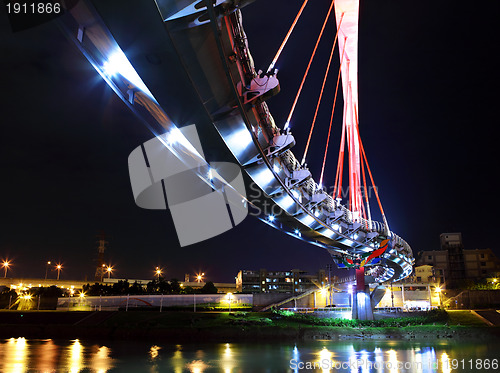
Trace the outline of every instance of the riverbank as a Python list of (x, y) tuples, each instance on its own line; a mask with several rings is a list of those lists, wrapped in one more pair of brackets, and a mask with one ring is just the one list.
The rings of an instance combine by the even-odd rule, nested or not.
[(136, 339), (181, 342), (195, 341), (202, 342), (227, 342), (289, 340), (301, 341), (325, 339), (330, 340), (418, 340), (441, 339), (464, 340), (490, 340), (500, 337), (500, 328), (487, 326), (483, 322), (467, 311), (452, 314), (448, 321), (429, 324), (415, 325), (415, 320), (400, 318), (385, 326), (345, 326), (341, 323), (328, 325), (328, 321), (317, 321), (312, 317), (288, 317), (274, 313), (223, 313), (161, 312), (142, 311), (126, 312), (122, 311), (84, 312), (44, 311), (2, 311), (0, 315), (0, 338), (15, 338), (19, 337), (34, 338), (73, 339), (79, 338), (96, 339)]

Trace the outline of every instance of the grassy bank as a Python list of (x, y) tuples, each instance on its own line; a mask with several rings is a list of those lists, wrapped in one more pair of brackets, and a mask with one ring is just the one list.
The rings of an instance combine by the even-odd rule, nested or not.
[(123, 312), (63, 312), (59, 311), (45, 312), (14, 312), (0, 312), (0, 338), (20, 337), (35, 338), (88, 338), (111, 339), (154, 339), (169, 340), (173, 342), (190, 341), (217, 341), (221, 342), (255, 340), (303, 340), (326, 339), (334, 340), (357, 339), (419, 339), (442, 338), (465, 339), (484, 339), (497, 336), (500, 332), (499, 328), (486, 327), (478, 318), (465, 311), (458, 313), (434, 312), (418, 317), (396, 318), (373, 321), (362, 321), (327, 318), (318, 318), (312, 315), (293, 314), (281, 312), (273, 313), (237, 312), (231, 313), (199, 312), (149, 312), (145, 311)]

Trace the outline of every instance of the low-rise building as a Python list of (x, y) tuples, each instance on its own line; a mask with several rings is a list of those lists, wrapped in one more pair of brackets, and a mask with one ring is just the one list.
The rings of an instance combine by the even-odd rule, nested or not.
[(450, 287), (458, 285), (464, 280), (478, 280), (487, 277), (493, 273), (500, 271), (500, 261), (491, 249), (464, 249), (462, 241), (462, 237), (460, 233), (444, 233), (440, 235), (441, 246), (441, 250), (428, 250), (419, 252), (417, 257), (416, 268), (424, 266), (432, 266), (434, 271), (435, 281), (441, 283), (446, 283)]
[(435, 267), (431, 265), (427, 265), (414, 266), (414, 275), (411, 281), (406, 281), (409, 282), (426, 283), (441, 284), (445, 284), (445, 273), (444, 269)]
[(237, 291), (244, 293), (301, 293), (313, 288), (323, 287), (328, 281), (324, 270), (319, 270), (317, 274), (310, 274), (305, 271), (294, 269), (287, 271), (269, 271), (265, 269), (259, 270), (240, 270), (236, 278), (236, 285)]

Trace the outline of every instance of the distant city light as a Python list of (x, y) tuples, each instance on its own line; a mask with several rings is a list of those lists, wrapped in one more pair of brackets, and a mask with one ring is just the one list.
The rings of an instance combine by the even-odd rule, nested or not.
[(4, 260), (2, 263), (2, 265), (4, 269), (4, 278), (6, 278), (7, 274), (7, 272), (11, 264), (9, 260)]
[(231, 304), (233, 300), (233, 293), (229, 292), (226, 295), (226, 300), (229, 305), (229, 312), (231, 312)]
[(157, 266), (155, 269), (155, 276), (156, 274), (158, 281), (161, 275), (162, 275), (163, 271), (160, 267)]
[(196, 274), (196, 281), (199, 283), (203, 281), (203, 277), (205, 276), (205, 273), (200, 273)]
[(112, 266), (108, 266), (106, 267), (106, 271), (108, 274), (108, 279), (110, 279), (111, 274), (113, 270), (113, 267)]
[(63, 267), (62, 266), (59, 262), (55, 267), (57, 271), (57, 280), (61, 279), (60, 278), (60, 272)]

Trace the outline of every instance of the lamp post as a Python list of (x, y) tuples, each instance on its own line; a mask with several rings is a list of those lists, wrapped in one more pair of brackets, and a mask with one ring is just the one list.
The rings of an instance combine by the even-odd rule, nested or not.
[(51, 261), (47, 261), (46, 265), (45, 280), (47, 280), (48, 273), (48, 269), (51, 264)]
[(108, 274), (108, 279), (110, 279), (110, 276), (113, 270), (113, 267), (112, 266), (108, 266), (106, 269), (106, 271)]
[(435, 291), (438, 295), (439, 299), (439, 307), (443, 306), (442, 305), (441, 294), (442, 289), (441, 291), (441, 287), (437, 286), (435, 289)]
[(56, 268), (57, 272), (57, 280), (61, 279), (60, 278), (60, 272), (62, 268), (62, 265), (61, 264), (57, 264), (55, 268)]
[(157, 266), (155, 269), (155, 274), (157, 277), (158, 282), (159, 280), (159, 279), (162, 273), (162, 269), (161, 268)]
[(8, 260), (4, 260), (2, 263), (2, 265), (4, 269), (4, 278), (6, 278), (8, 269), (9, 269), (10, 263)]
[(200, 273), (202, 274), (197, 274), (196, 276), (196, 280), (198, 283), (203, 282), (203, 275), (204, 277), (205, 273)]
[(393, 286), (393, 282), (391, 282), (391, 303), (393, 309), (394, 307), (394, 299)]
[(227, 296), (227, 300), (229, 304), (229, 313), (231, 313), (231, 304), (233, 297), (233, 295), (230, 291), (228, 294), (227, 292), (226, 298)]

